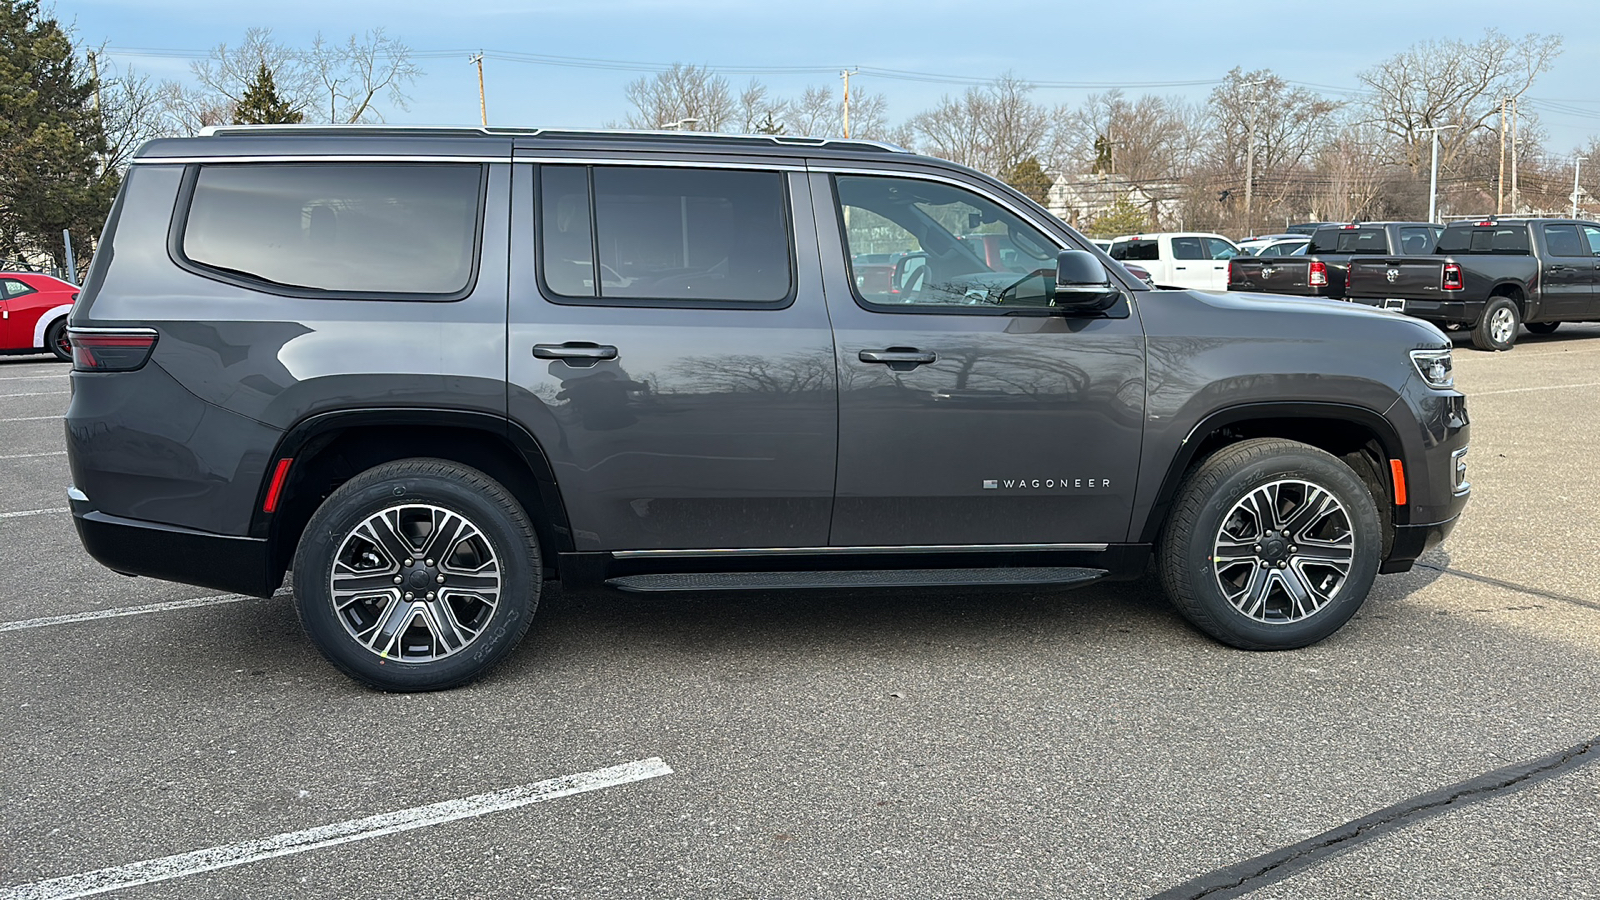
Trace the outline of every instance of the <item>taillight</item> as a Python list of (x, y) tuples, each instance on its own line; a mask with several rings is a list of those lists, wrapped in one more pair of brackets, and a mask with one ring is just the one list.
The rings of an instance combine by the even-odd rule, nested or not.
[(147, 362), (157, 341), (157, 332), (152, 329), (91, 329), (69, 328), (68, 333), (72, 350), (74, 371), (93, 372), (132, 371), (140, 368)]
[(1447, 291), (1459, 291), (1463, 289), (1462, 273), (1459, 264), (1448, 263), (1443, 266), (1442, 283), (1442, 290)]
[(1320, 261), (1311, 261), (1309, 268), (1309, 285), (1314, 287), (1321, 286), (1327, 286), (1328, 282), (1327, 268), (1325, 263)]
[(1228, 261), (1227, 272), (1227, 279), (1229, 283), (1235, 282), (1233, 261), (1231, 259)]

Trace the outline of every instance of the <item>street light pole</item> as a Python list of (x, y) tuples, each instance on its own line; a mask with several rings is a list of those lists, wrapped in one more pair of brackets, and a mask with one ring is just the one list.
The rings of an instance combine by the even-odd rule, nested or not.
[(1444, 130), (1451, 130), (1459, 127), (1452, 125), (1420, 128), (1416, 130), (1431, 132), (1432, 139), (1430, 189), (1428, 219), (1429, 223), (1437, 221), (1437, 187), (1439, 140), (1438, 132)]
[(1254, 238), (1253, 223), (1253, 193), (1256, 117), (1256, 107), (1257, 99), (1254, 88), (1267, 82), (1263, 79), (1244, 84), (1252, 89), (1252, 96), (1248, 102), (1251, 108), (1248, 125), (1247, 144), (1247, 158), (1245, 228), (1246, 235)]
[(1587, 160), (1588, 157), (1576, 156), (1574, 166), (1574, 186), (1572, 197), (1571, 218), (1577, 219), (1579, 191), (1579, 172), (1581, 168), (1581, 162)]

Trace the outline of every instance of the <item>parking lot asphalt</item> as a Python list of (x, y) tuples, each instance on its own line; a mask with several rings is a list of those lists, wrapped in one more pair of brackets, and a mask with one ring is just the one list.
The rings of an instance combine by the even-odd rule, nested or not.
[[(0, 771), (0, 898), (82, 896), (90, 887), (126, 884), (113, 897), (1114, 897), (1586, 896), (1600, 894), (1595, 845), (1600, 715), (1600, 520), (1584, 491), (1594, 479), (1600, 400), (1600, 326), (1567, 327), (1498, 355), (1458, 349), (1456, 378), (1469, 397), (1473, 499), (1457, 532), (1410, 573), (1381, 577), (1363, 612), (1335, 637), (1305, 650), (1262, 655), (1223, 648), (1187, 628), (1151, 582), (1046, 592), (759, 594), (727, 596), (546, 595), (528, 638), (507, 664), (468, 689), (418, 696), (365, 691), (324, 663), (302, 635), (288, 599), (246, 599), (104, 571), (81, 551), (66, 512), (60, 416), (67, 404), (66, 367), (40, 358), (0, 358), (0, 613), (0, 703), (8, 763)], [(131, 607), (187, 600), (201, 604), (106, 618)], [(641, 775), (604, 781), (613, 766), (642, 761)]]

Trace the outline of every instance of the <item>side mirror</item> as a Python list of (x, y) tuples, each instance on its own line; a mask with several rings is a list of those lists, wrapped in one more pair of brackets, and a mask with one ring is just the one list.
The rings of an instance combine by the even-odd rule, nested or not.
[(890, 294), (915, 293), (916, 285), (927, 278), (925, 272), (919, 280), (916, 273), (926, 266), (929, 254), (924, 251), (917, 251), (903, 255), (895, 261), (890, 282)]
[(1055, 283), (1055, 306), (1079, 310), (1103, 310), (1111, 306), (1121, 296), (1121, 292), (1112, 282), (1109, 274), (1098, 258), (1087, 251), (1061, 251), (1058, 256)]

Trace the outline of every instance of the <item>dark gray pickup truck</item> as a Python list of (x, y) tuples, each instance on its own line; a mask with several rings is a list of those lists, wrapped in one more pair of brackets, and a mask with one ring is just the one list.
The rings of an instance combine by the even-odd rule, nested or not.
[(1305, 255), (1276, 258), (1238, 257), (1230, 261), (1228, 287), (1229, 291), (1244, 291), (1339, 299), (1344, 297), (1347, 265), (1355, 254), (1422, 254), (1432, 251), (1443, 229), (1441, 225), (1416, 222), (1378, 222), (1322, 226), (1315, 231)]
[(1600, 321), (1600, 223), (1561, 219), (1504, 219), (1450, 224), (1442, 233), (1436, 255), (1363, 258), (1350, 263), (1347, 299), (1398, 310), (1448, 328), (1471, 327), (1474, 346), (1486, 350), (1508, 350), (1514, 345), (1521, 324), (1536, 334), (1551, 334), (1561, 322)]

